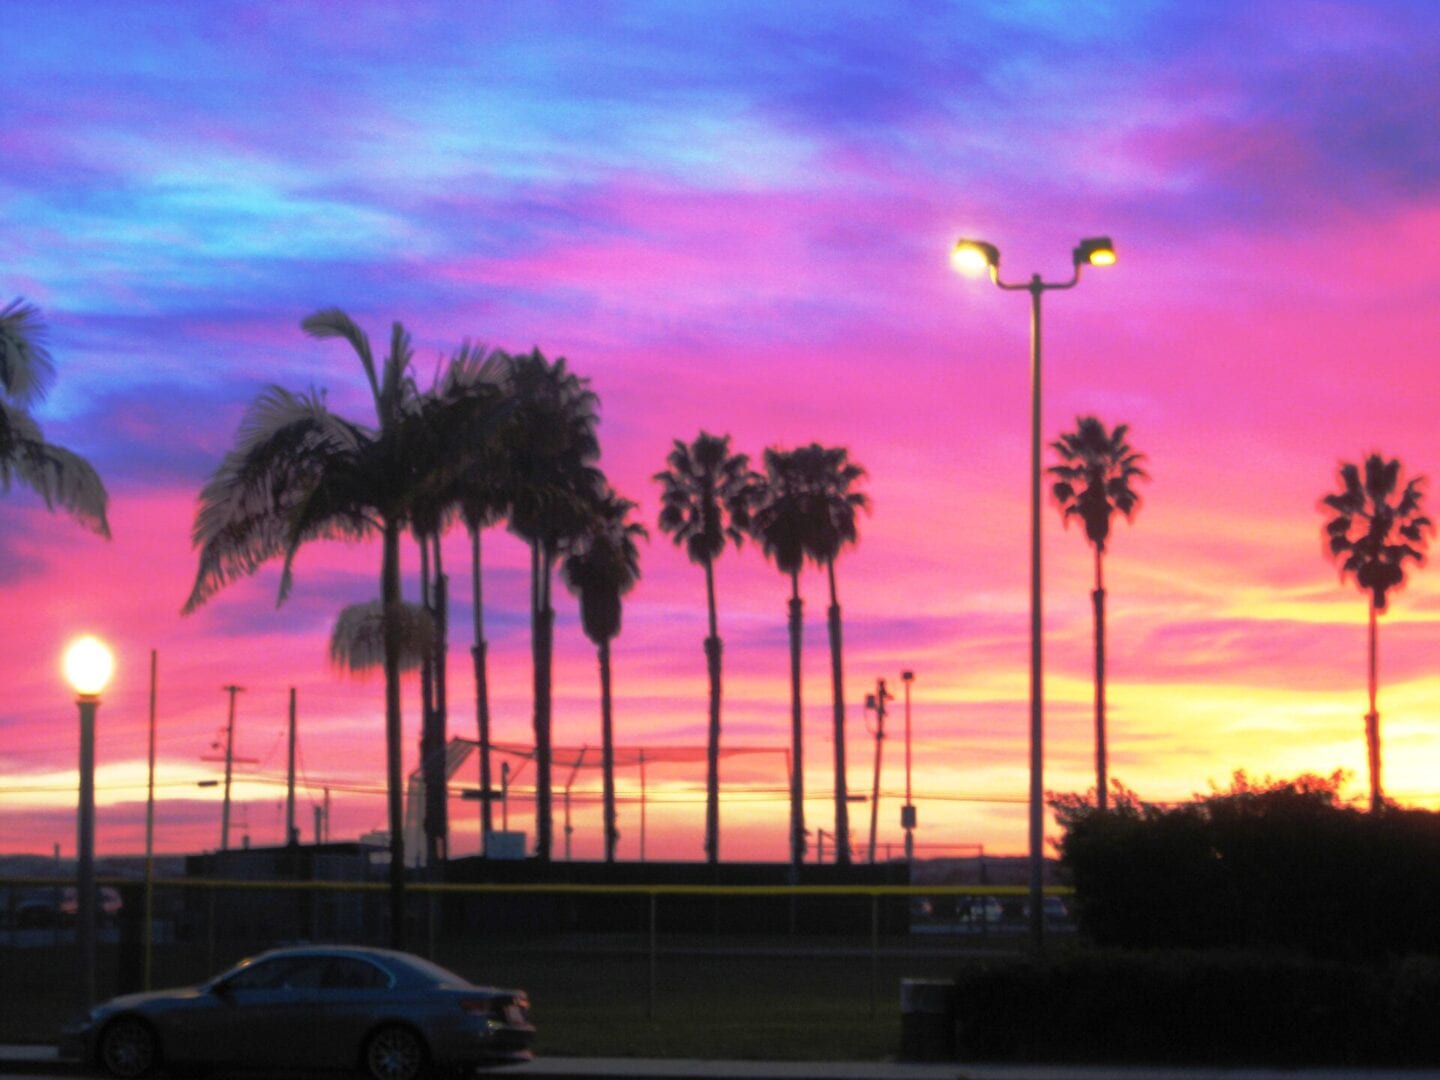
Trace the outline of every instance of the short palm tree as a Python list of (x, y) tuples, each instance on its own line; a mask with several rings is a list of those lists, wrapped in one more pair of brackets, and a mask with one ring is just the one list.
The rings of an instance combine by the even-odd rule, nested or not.
[(806, 852), (806, 834), (804, 820), (803, 747), (801, 677), (803, 630), (803, 603), (797, 582), (806, 556), (817, 546), (817, 504), (815, 493), (802, 470), (803, 462), (794, 453), (768, 447), (764, 456), (765, 469), (750, 522), (750, 532), (765, 554), (790, 581), (789, 620), (791, 707), (790, 843), (792, 874), (797, 875)]
[(1103, 562), (1113, 514), (1118, 511), (1130, 520), (1141, 502), (1132, 484), (1149, 477), (1139, 465), (1145, 456), (1134, 451), (1126, 440), (1129, 425), (1119, 424), (1111, 432), (1099, 419), (1089, 416), (1077, 418), (1076, 430), (1062, 434), (1051, 446), (1062, 461), (1047, 471), (1056, 479), (1051, 490), (1066, 525), (1076, 516), (1083, 522), (1087, 538), (1094, 550), (1094, 587), (1093, 591), (1095, 663), (1095, 744), (1098, 810), (1106, 811), (1108, 789), (1105, 699), (1105, 643)]
[(593, 464), (600, 457), (596, 432), (598, 399), (586, 380), (569, 371), (562, 357), (551, 363), (538, 350), (511, 357), (512, 409), (501, 436), (502, 451), (507, 455), (505, 475), (508, 483), (509, 528), (531, 546), (531, 606), (536, 786), (536, 858), (548, 862), (552, 846), (551, 682), (554, 612), (551, 602), (552, 573), (562, 542), (582, 532), (603, 479)]
[(46, 330), (37, 308), (17, 298), (0, 310), (0, 491), (7, 491), (16, 479), (39, 495), (49, 510), (63, 509), (84, 526), (109, 539), (110, 533), (106, 514), (108, 495), (98, 474), (82, 456), (45, 441), (40, 426), (29, 413), (28, 406), (42, 399), (54, 377), (54, 367), (45, 344)]
[(567, 541), (561, 572), (568, 589), (579, 597), (582, 623), (586, 634), (597, 646), (601, 686), (603, 809), (606, 862), (614, 862), (618, 831), (616, 824), (610, 645), (621, 629), (622, 597), (632, 589), (640, 575), (636, 538), (649, 536), (643, 525), (626, 520), (637, 505), (607, 489), (600, 495), (584, 531)]
[(717, 436), (701, 431), (691, 445), (677, 439), (667, 459), (668, 468), (653, 478), (663, 486), (658, 524), (662, 531), (673, 534), (675, 544), (684, 546), (690, 561), (704, 567), (709, 631), (704, 643), (709, 681), (709, 719), (707, 745), (706, 819), (704, 849), (707, 863), (719, 861), (719, 767), (721, 727), (722, 643), (718, 631), (714, 563), (730, 540), (738, 548), (749, 525), (751, 505), (757, 492), (757, 476), (750, 470), (748, 455), (730, 453), (730, 436)]
[(1422, 564), (1433, 522), (1421, 513), (1425, 478), (1413, 477), (1400, 488), (1401, 466), (1397, 459), (1387, 460), (1375, 453), (1365, 459), (1363, 480), (1359, 466), (1344, 462), (1339, 469), (1341, 491), (1324, 496), (1323, 504), (1335, 513), (1325, 528), (1330, 558), (1339, 563), (1341, 578), (1353, 576), (1359, 588), (1369, 596), (1369, 705), (1365, 729), (1372, 812), (1378, 812), (1383, 803), (1379, 725), (1377, 652), (1378, 615), (1386, 610), (1389, 591), (1404, 585), (1406, 562)]
[(842, 447), (827, 448), (812, 443), (793, 452), (800, 473), (815, 490), (815, 507), (819, 517), (813, 539), (807, 552), (814, 561), (826, 569), (830, 596), (828, 624), (832, 666), (832, 687), (835, 754), (835, 850), (837, 863), (848, 864), (851, 858), (848, 803), (841, 611), (836, 584), (835, 562), (842, 548), (858, 543), (857, 512), (870, 510), (869, 498), (854, 487), (866, 476), (865, 470), (848, 459), (848, 450)]
[(390, 942), (403, 948), (405, 856), (402, 807), (400, 674), (407, 631), (401, 596), (400, 537), (410, 518), (413, 494), (435, 466), (426, 424), (421, 423), (411, 368), (410, 337), (400, 323), (393, 324), (388, 355), (377, 364), (368, 336), (343, 312), (332, 307), (307, 317), (301, 325), (313, 338), (344, 338), (357, 354), (371, 391), (375, 409), (374, 426), (349, 421), (329, 410), (323, 392), (292, 393), (274, 385), (261, 394), (242, 418), (237, 442), (202, 489), (192, 534), (200, 559), (195, 582), (183, 610), (191, 613), (227, 583), (252, 573), (276, 556), (283, 559), (278, 600), (282, 602), (292, 589), (292, 565), (301, 546), (317, 538), (356, 540), (380, 534), (382, 542), (381, 588), (382, 646), (385, 687), (385, 735), (390, 854)]

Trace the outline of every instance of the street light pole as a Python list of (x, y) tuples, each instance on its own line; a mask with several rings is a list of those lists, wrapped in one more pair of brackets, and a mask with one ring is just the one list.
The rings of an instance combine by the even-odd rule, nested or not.
[(153, 964), (153, 948), (154, 836), (155, 801), (156, 718), (158, 658), (158, 650), (151, 649), (149, 709), (147, 802), (145, 840), (145, 880), (143, 943), (143, 968), (142, 989), (148, 991), (152, 988)]
[(87, 1010), (94, 1004), (96, 993), (96, 894), (94, 864), (95, 777), (95, 727), (101, 693), (109, 681), (115, 666), (113, 653), (97, 638), (85, 635), (67, 647), (63, 660), (64, 673), (76, 695), (80, 728), (77, 829), (77, 938), (80, 988), (82, 1007)]
[(871, 815), (868, 851), (868, 862), (873, 865), (876, 858), (876, 842), (878, 827), (879, 783), (880, 779), (884, 736), (884, 721), (887, 713), (885, 704), (894, 697), (889, 693), (884, 679), (877, 679), (876, 693), (867, 695), (865, 705), (867, 709), (874, 709), (876, 713), (876, 737), (874, 761), (874, 778), (871, 801)]
[(1079, 282), (1082, 265), (1109, 266), (1116, 261), (1114, 247), (1108, 236), (1083, 239), (1072, 252), (1072, 276), (1064, 282), (1045, 282), (1037, 272), (1026, 283), (1005, 283), (999, 278), (999, 250), (994, 245), (973, 239), (960, 238), (951, 254), (955, 267), (965, 273), (987, 272), (993, 283), (1003, 290), (1029, 292), (1031, 299), (1031, 447), (1030, 497), (1031, 508), (1030, 557), (1030, 768), (1029, 817), (1029, 926), (1032, 943), (1037, 950), (1044, 947), (1043, 896), (1043, 689), (1041, 563), (1041, 422), (1042, 342), (1041, 299), (1045, 291), (1072, 289)]
[(912, 799), (911, 770), (912, 757), (911, 752), (911, 685), (914, 679), (914, 671), (907, 670), (902, 672), (902, 680), (904, 684), (905, 736), (905, 804), (902, 808), (901, 822), (905, 835), (905, 856), (909, 881), (913, 884), (914, 862), (914, 829), (916, 825), (916, 814)]

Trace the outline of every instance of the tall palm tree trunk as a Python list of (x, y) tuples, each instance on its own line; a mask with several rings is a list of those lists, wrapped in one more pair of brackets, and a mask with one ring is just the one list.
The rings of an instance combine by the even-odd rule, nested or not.
[(615, 797), (610, 655), (610, 642), (602, 639), (598, 647), (601, 683), (603, 804), (605, 847), (605, 859), (607, 863), (615, 862), (615, 850), (618, 837)]
[(836, 585), (834, 559), (829, 559), (827, 565), (831, 602), (828, 613), (829, 635), (831, 654), (834, 720), (835, 768), (835, 857), (837, 864), (848, 865), (851, 860), (848, 813), (848, 793), (846, 767), (845, 711), (843, 683), (843, 655), (841, 613)]
[(1104, 609), (1105, 595), (1102, 572), (1102, 551), (1097, 545), (1095, 555), (1095, 588), (1092, 593), (1094, 609), (1095, 667), (1095, 745), (1097, 780), (1097, 807), (1102, 812), (1106, 811), (1108, 804), (1108, 787), (1105, 704), (1105, 636)]
[(448, 778), (446, 774), (448, 719), (448, 687), (447, 672), (448, 650), (448, 576), (443, 572), (439, 534), (433, 537), (434, 551), (434, 570), (433, 593), (435, 629), (434, 656), (434, 697), (432, 713), (433, 743), (437, 760), (434, 767), (438, 782), (433, 791), (427, 783), (427, 791), (435, 836), (434, 858), (443, 864), (448, 858)]
[(536, 857), (543, 862), (550, 861), (552, 844), (551, 797), (551, 744), (549, 660), (551, 651), (549, 639), (553, 630), (553, 612), (549, 606), (544, 586), (548, 573), (548, 556), (542, 556), (541, 543), (535, 540), (532, 544), (532, 627), (535, 759), (536, 769), (535, 827), (536, 831)]
[(792, 596), (789, 602), (789, 634), (790, 642), (792, 755), (790, 784), (791, 806), (790, 820), (792, 877), (797, 880), (806, 849), (803, 803), (803, 749), (801, 683), (801, 660), (803, 617), (803, 603), (798, 592), (798, 574), (792, 574)]
[(709, 624), (709, 634), (704, 643), (709, 683), (709, 721), (707, 743), (706, 821), (704, 848), (707, 862), (715, 865), (719, 860), (719, 770), (721, 715), (721, 670), (722, 644), (719, 636), (712, 560), (707, 559), (704, 563), (706, 579)]
[(1372, 597), (1369, 615), (1369, 711), (1366, 716), (1366, 738), (1372, 814), (1380, 811), (1383, 799), (1381, 783), (1381, 759), (1378, 709), (1377, 705), (1378, 685), (1378, 615), (1377, 608)]
[(481, 576), (481, 545), (480, 528), (470, 529), (472, 574), (472, 603), (475, 644), (471, 647), (476, 691), (477, 730), (480, 761), (479, 772), (481, 795), (481, 855), (488, 856), (488, 838), (493, 828), (493, 811), (491, 798), (490, 723), (488, 696), (487, 662), (483, 622), (483, 594)]
[(389, 892), (390, 947), (399, 950), (404, 948), (404, 911), (405, 859), (402, 806), (402, 778), (401, 774), (402, 726), (401, 685), (399, 666), (400, 648), (398, 626), (401, 603), (400, 564), (400, 529), (396, 522), (387, 518), (383, 524), (382, 595), (385, 691), (385, 727), (388, 811), (390, 840)]
[[(421, 723), (420, 746), (421, 775), (425, 793), (423, 808), (424, 863), (428, 866), (438, 864), (438, 843), (433, 791), (442, 784), (443, 770), (440, 760), (441, 752), (435, 741), (434, 666), (433, 647), (423, 658), (421, 666)], [(430, 552), (428, 537), (422, 534), (416, 538), (420, 561), (419, 585), (421, 606), (433, 621), (434, 613)]]

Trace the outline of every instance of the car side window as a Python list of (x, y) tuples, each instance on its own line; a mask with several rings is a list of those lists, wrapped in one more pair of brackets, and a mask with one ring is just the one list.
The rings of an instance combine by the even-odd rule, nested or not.
[(224, 981), (223, 985), (227, 990), (238, 991), (273, 989), (280, 986), (287, 972), (294, 962), (291, 958), (277, 958), (256, 962), (242, 969)]
[(325, 957), (301, 957), (294, 960), (289, 968), (285, 971), (279, 985), (281, 989), (314, 989), (325, 985), (325, 979), (329, 958)]
[(390, 978), (384, 971), (367, 961), (345, 957), (331, 958), (323, 982), (324, 988), (339, 989), (382, 989), (389, 986)]

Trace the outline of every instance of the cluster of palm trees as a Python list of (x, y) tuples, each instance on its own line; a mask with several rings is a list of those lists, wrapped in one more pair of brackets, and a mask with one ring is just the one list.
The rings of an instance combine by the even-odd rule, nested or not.
[[(227, 583), (278, 557), (283, 560), (279, 600), (291, 591), (291, 566), (300, 547), (315, 539), (382, 538), (380, 600), (348, 608), (338, 622), (331, 653), (357, 667), (378, 661), (384, 672), (392, 941), (401, 941), (405, 858), (402, 819), (400, 673), (406, 667), (421, 668), (422, 711), (421, 766), (426, 788), (425, 837), (430, 859), (445, 857), (445, 773), (447, 589), (439, 539), (452, 521), (463, 521), (471, 540), (478, 729), (483, 787), (490, 790), (490, 725), (480, 568), (482, 530), (501, 519), (530, 546), (538, 857), (548, 860), (551, 843), (550, 679), (554, 612), (550, 597), (557, 562), (566, 559), (566, 579), (583, 599), (586, 629), (601, 647), (602, 676), (608, 683), (608, 641), (619, 629), (618, 598), (638, 577), (628, 502), (615, 494), (594, 464), (599, 456), (595, 394), (560, 358), (551, 363), (538, 350), (518, 355), (464, 345), (426, 391), (415, 380), (411, 339), (401, 323), (393, 323), (387, 355), (377, 359), (367, 335), (342, 310), (326, 308), (302, 320), (312, 337), (345, 339), (360, 362), (374, 402), (374, 421), (356, 422), (332, 412), (321, 390), (296, 394), (272, 385), (244, 414), (236, 443), (201, 491), (193, 532), (200, 563), (184, 612), (192, 612)], [(421, 560), (421, 604), (412, 608), (402, 601), (400, 555), (405, 530), (412, 532)]]
[[(281, 558), (280, 602), (291, 592), (293, 561), (310, 540), (381, 538), (380, 598), (351, 605), (338, 616), (330, 650), (339, 664), (383, 667), (393, 937), (399, 934), (405, 860), (402, 819), (400, 674), (419, 667), (422, 704), (421, 771), (426, 792), (424, 827), (427, 863), (445, 859), (448, 592), (439, 539), (454, 521), (470, 533), (477, 727), (483, 792), (491, 791), (489, 705), (480, 567), (482, 530), (501, 521), (529, 544), (536, 794), (535, 856), (548, 861), (552, 845), (551, 680), (555, 570), (580, 602), (582, 628), (597, 646), (600, 672), (605, 853), (613, 861), (617, 839), (609, 646), (621, 628), (621, 599), (640, 578), (637, 540), (648, 534), (631, 516), (637, 505), (616, 493), (598, 468), (597, 401), (588, 381), (537, 351), (515, 355), (465, 344), (425, 390), (416, 381), (410, 335), (395, 322), (386, 355), (377, 358), (368, 336), (344, 311), (326, 308), (301, 322), (311, 337), (346, 340), (360, 363), (374, 403), (374, 420), (358, 422), (332, 412), (322, 391), (293, 392), (271, 385), (245, 411), (236, 441), (201, 491), (193, 531), (199, 566), (183, 611), (191, 613), (229, 582)], [(715, 619), (713, 561), (728, 539), (752, 536), (791, 579), (792, 733), (792, 853), (803, 858), (799, 665), (801, 618), (798, 574), (806, 558), (826, 567), (830, 580), (837, 756), (837, 839), (846, 837), (840, 613), (833, 566), (840, 550), (857, 539), (856, 512), (870, 505), (856, 486), (865, 475), (843, 448), (768, 449), (762, 475), (723, 438), (702, 433), (690, 447), (677, 442), (665, 473), (660, 524), (706, 568), (711, 631), (704, 644), (712, 675), (706, 856), (718, 861), (718, 781), (721, 646)], [(420, 552), (420, 602), (414, 606), (402, 600), (400, 554), (407, 531)], [(492, 831), (487, 798), (481, 830)]]
[(804, 604), (799, 589), (799, 575), (807, 559), (827, 571), (830, 599), (828, 618), (831, 652), (835, 758), (835, 838), (837, 863), (850, 862), (841, 613), (834, 565), (842, 549), (858, 542), (857, 512), (870, 510), (869, 497), (858, 489), (866, 470), (849, 460), (847, 449), (814, 443), (791, 450), (770, 447), (764, 452), (764, 474), (751, 470), (748, 455), (730, 452), (730, 437), (701, 432), (690, 445), (677, 439), (667, 459), (668, 468), (654, 477), (663, 486), (659, 523), (705, 572), (709, 633), (704, 642), (709, 678), (705, 851), (707, 862), (719, 860), (719, 770), (721, 719), (721, 643), (716, 614), (714, 562), (730, 540), (738, 547), (748, 535), (790, 580), (789, 615), (791, 710), (790, 786), (790, 848), (792, 865), (798, 867), (805, 855), (801, 678)]

